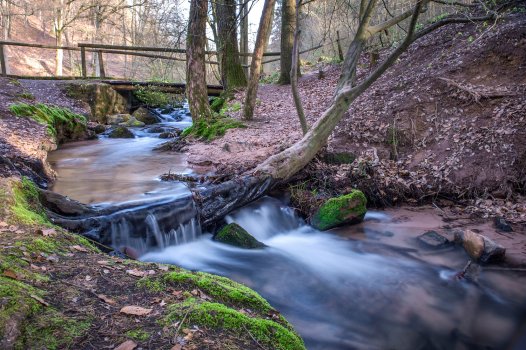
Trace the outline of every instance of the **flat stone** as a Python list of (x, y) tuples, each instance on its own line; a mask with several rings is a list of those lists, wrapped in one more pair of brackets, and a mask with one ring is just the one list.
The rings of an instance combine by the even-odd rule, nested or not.
[(495, 225), (498, 230), (505, 232), (512, 232), (513, 230), (511, 226), (504, 218), (500, 217), (496, 217), (495, 220)]
[(430, 248), (441, 248), (451, 244), (451, 241), (447, 238), (435, 231), (428, 231), (417, 237), (418, 242), (423, 245)]

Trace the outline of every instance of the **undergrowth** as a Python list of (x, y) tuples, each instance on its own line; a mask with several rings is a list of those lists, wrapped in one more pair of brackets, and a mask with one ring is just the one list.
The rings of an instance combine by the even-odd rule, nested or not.
[(183, 137), (192, 136), (203, 139), (203, 140), (210, 141), (225, 134), (226, 130), (236, 128), (245, 128), (246, 126), (241, 122), (233, 118), (219, 115), (215, 115), (211, 120), (200, 120), (196, 122), (190, 127), (185, 129), (181, 135)]
[(9, 108), (11, 112), (20, 117), (24, 117), (32, 119), (44, 125), (47, 125), (47, 130), (49, 135), (56, 138), (57, 136), (57, 130), (62, 129), (68, 130), (73, 134), (86, 129), (87, 121), (85, 117), (75, 113), (68, 109), (44, 104), (32, 104), (20, 103), (11, 105)]

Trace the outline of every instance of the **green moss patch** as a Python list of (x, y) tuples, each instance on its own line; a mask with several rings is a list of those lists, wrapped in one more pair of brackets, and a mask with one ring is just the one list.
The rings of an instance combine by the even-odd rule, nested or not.
[(92, 322), (88, 319), (78, 319), (66, 316), (49, 307), (45, 312), (37, 314), (26, 323), (23, 334), (16, 347), (22, 349), (32, 349), (41, 348), (50, 350), (54, 349), (69, 348), (75, 344), (75, 340), (84, 335), (89, 329)]
[(210, 141), (225, 134), (226, 130), (236, 128), (245, 128), (246, 126), (240, 121), (230, 117), (216, 115), (215, 117), (210, 120), (200, 120), (196, 122), (190, 127), (185, 129), (181, 135), (183, 137), (192, 136), (208, 141)]
[(81, 135), (86, 133), (87, 120), (84, 116), (74, 113), (68, 109), (42, 104), (31, 104), (22, 103), (18, 104), (14, 104), (9, 107), (10, 111), (16, 115), (22, 117), (27, 117), (47, 126), (47, 130), (50, 136), (54, 137), (59, 142), (65, 139), (77, 139)]
[(150, 338), (150, 334), (147, 332), (143, 330), (139, 329), (133, 329), (135, 330), (130, 330), (125, 333), (125, 335), (129, 338), (139, 341), (145, 341), (149, 339)]
[(209, 274), (202, 272), (193, 273), (182, 269), (181, 271), (168, 273), (164, 277), (164, 281), (169, 284), (189, 284), (194, 287), (197, 287), (205, 293), (224, 303), (238, 307), (242, 307), (269, 313), (272, 309), (268, 302), (257, 293), (251, 289), (241, 284), (224, 277)]
[(32, 181), (24, 177), (21, 181), (13, 186), (13, 192), (11, 210), (13, 215), (17, 222), (29, 225), (45, 225), (47, 226), (51, 225), (40, 202), (38, 189)]
[(265, 247), (265, 244), (261, 243), (244, 229), (236, 223), (232, 223), (225, 226), (215, 235), (214, 240), (223, 243), (243, 248), (250, 249), (254, 249), (261, 248)]
[(364, 194), (358, 190), (353, 190), (351, 193), (341, 196), (329, 199), (323, 204), (321, 206), (312, 218), (311, 223), (314, 227), (320, 230), (325, 230), (347, 224), (357, 223), (363, 220), (367, 210), (366, 207), (367, 200)]
[(165, 320), (167, 324), (171, 324), (184, 318), (186, 326), (198, 325), (198, 326), (231, 331), (237, 335), (246, 337), (248, 333), (261, 344), (273, 349), (291, 350), (300, 349), (305, 349), (302, 339), (293, 331), (272, 320), (246, 316), (246, 314), (218, 303), (206, 302), (202, 302), (194, 298), (190, 298), (183, 303), (169, 306), (168, 310), (169, 312)]

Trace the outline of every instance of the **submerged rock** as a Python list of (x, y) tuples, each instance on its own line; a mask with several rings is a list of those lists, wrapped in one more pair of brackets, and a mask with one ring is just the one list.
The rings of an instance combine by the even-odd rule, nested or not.
[(420, 244), (430, 248), (441, 248), (450, 245), (452, 242), (447, 238), (435, 231), (428, 231), (417, 237), (417, 239)]
[(513, 230), (511, 226), (504, 218), (500, 217), (496, 217), (495, 220), (495, 225), (497, 229), (502, 231), (505, 232), (512, 232)]
[(133, 112), (132, 116), (137, 120), (144, 123), (145, 125), (149, 125), (161, 122), (160, 118), (148, 109), (144, 107), (139, 108)]
[(341, 196), (329, 199), (316, 211), (311, 221), (311, 225), (315, 228), (321, 230), (327, 230), (342, 225), (358, 223), (362, 221), (367, 211), (366, 206), (367, 200), (364, 194), (358, 190), (353, 190), (351, 193)]
[(484, 262), (498, 261), (503, 259), (505, 255), (506, 249), (490, 239), (471, 230), (466, 230), (464, 231), (455, 232), (455, 242), (462, 245), (470, 257), (476, 261)]
[(111, 129), (108, 135), (108, 137), (113, 138), (133, 138), (135, 137), (133, 133), (125, 126), (118, 126), (112, 129)]
[(97, 125), (94, 125), (92, 129), (96, 134), (100, 134), (105, 132), (106, 131), (106, 127), (104, 125), (100, 124), (95, 124)]
[(214, 236), (214, 240), (223, 243), (243, 248), (250, 249), (262, 248), (266, 245), (257, 240), (244, 229), (236, 223), (232, 223), (225, 226)]

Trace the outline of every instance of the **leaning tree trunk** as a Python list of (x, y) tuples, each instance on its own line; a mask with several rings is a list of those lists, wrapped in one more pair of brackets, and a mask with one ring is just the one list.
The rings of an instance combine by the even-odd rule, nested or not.
[(186, 48), (186, 91), (191, 114), (194, 123), (211, 119), (212, 115), (208, 98), (206, 80), (205, 54), (206, 40), (206, 24), (208, 5), (208, 0), (191, 0)]
[(223, 85), (226, 90), (236, 89), (247, 85), (247, 81), (240, 61), (237, 40), (236, 5), (236, 0), (218, 0), (216, 3), (217, 25), (219, 41), (219, 48), (221, 59), (221, 74)]
[(423, 5), (430, 0), (420, 0), (415, 7), (406, 39), (391, 54), (380, 66), (359, 84), (355, 85), (355, 74), (359, 59), (366, 41), (369, 37), (368, 33), (370, 20), (376, 5), (376, 0), (362, 1), (362, 9), (360, 13), (360, 23), (353, 41), (350, 46), (345, 59), (345, 63), (336, 93), (331, 104), (321, 117), (311, 128), (302, 139), (287, 149), (269, 158), (255, 169), (255, 174), (262, 175), (268, 175), (277, 180), (287, 180), (309, 163), (326, 143), (333, 130), (342, 118), (352, 102), (357, 98), (390, 67), (416, 38), (413, 34), (419, 14)]
[(296, 11), (296, 0), (283, 0), (282, 5), (281, 32), (281, 42), (280, 71), (279, 84), (290, 84), (291, 80), (291, 76), (290, 75), (293, 57), (293, 43), (297, 24)]
[(245, 120), (252, 120), (256, 101), (259, 80), (262, 66), (262, 59), (268, 34), (270, 30), (272, 15), (275, 3), (275, 0), (265, 0), (253, 54), (250, 71), (250, 77), (246, 93), (243, 115)]

